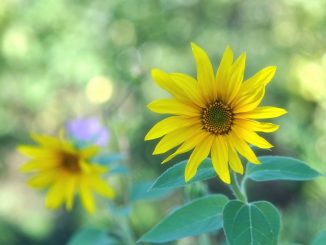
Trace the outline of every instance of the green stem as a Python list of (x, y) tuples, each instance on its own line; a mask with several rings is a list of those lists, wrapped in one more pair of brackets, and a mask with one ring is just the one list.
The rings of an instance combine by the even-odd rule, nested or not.
[(118, 217), (116, 220), (119, 225), (121, 237), (124, 243), (123, 244), (129, 245), (133, 245), (135, 244), (135, 240), (133, 236), (133, 234), (129, 225), (128, 219), (124, 217)]
[(247, 181), (246, 176), (242, 179), (241, 184), (240, 186), (241, 190), (242, 193), (246, 193), (246, 179)]
[(239, 200), (245, 202), (247, 202), (247, 198), (245, 194), (241, 191), (236, 174), (236, 173), (232, 171), (231, 174), (231, 183), (230, 187), (235, 197)]

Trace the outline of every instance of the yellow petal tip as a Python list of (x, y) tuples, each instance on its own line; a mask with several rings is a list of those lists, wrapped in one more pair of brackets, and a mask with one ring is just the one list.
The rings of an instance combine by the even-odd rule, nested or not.
[(157, 155), (162, 154), (156, 150), (154, 150), (152, 154), (153, 155)]
[(148, 104), (147, 107), (148, 109), (152, 111), (153, 102), (152, 102)]
[(185, 173), (185, 179), (184, 177), (185, 183), (188, 183), (194, 176), (195, 175), (191, 175), (187, 173)]
[(199, 46), (193, 42), (191, 42), (191, 48), (194, 49), (192, 48), (197, 48)]
[(232, 54), (233, 56), (233, 51), (230, 45), (227, 45), (225, 50), (224, 53), (226, 53), (227, 52)]
[(157, 68), (153, 68), (151, 71), (151, 75), (154, 80), (157, 80), (155, 78), (161, 73), (163, 72), (161, 70)]
[(260, 162), (257, 158), (257, 161), (251, 163), (256, 164), (258, 165), (261, 164), (261, 160)]
[(151, 138), (149, 134), (147, 133), (144, 138), (144, 142), (145, 141), (151, 140)]
[(226, 184), (231, 184), (231, 182), (230, 178), (226, 179), (220, 179)]
[(168, 162), (172, 159), (172, 157), (168, 157), (162, 161), (161, 164), (164, 164)]
[(277, 68), (277, 66), (273, 66), (275, 65), (271, 66), (270, 65), (270, 69), (274, 72), (276, 72)]
[(20, 145), (16, 147), (16, 151), (20, 153), (23, 153), (24, 146), (22, 145)]

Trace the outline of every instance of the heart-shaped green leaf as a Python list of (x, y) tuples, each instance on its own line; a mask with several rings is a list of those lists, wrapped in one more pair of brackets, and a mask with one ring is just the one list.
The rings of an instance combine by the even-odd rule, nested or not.
[(247, 204), (237, 200), (233, 200), (227, 203), (223, 211), (223, 225), (225, 234), (229, 245), (277, 245), (280, 228), (280, 216), (277, 209), (269, 202), (261, 201)]
[(154, 189), (160, 189), (177, 188), (182, 187), (190, 183), (192, 183), (209, 179), (216, 177), (216, 174), (210, 159), (205, 159), (200, 166), (197, 171), (196, 176), (187, 183), (185, 182), (184, 177), (185, 169), (187, 161), (183, 161), (177, 164), (176, 164), (168, 169), (158, 177), (154, 183), (151, 188)]
[(174, 210), (149, 231), (140, 238), (138, 242), (146, 242), (161, 243), (179, 239), (188, 236), (195, 236), (203, 233), (215, 231), (222, 228), (222, 210), (228, 200), (224, 195), (216, 194), (218, 195), (211, 195), (196, 199), (185, 205)]
[(263, 163), (258, 165), (252, 164), (247, 164), (246, 174), (245, 178), (254, 180), (255, 181), (285, 180), (289, 180), (300, 181), (310, 180), (321, 176), (321, 174), (304, 163), (304, 162), (294, 158), (289, 157), (277, 156), (263, 156), (258, 159)]

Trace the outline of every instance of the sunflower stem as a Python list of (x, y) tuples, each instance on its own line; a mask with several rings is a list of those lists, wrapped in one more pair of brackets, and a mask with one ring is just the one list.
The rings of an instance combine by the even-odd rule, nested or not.
[(239, 185), (237, 177), (235, 172), (232, 171), (231, 174), (231, 182), (230, 187), (235, 197), (239, 200), (245, 202), (247, 202), (247, 198), (245, 194), (245, 193), (242, 192)]
[(124, 243), (122, 244), (131, 245), (135, 244), (135, 240), (131, 229), (127, 218), (125, 217), (119, 217), (121, 218), (117, 218), (116, 220), (119, 225), (119, 226), (121, 233), (121, 239), (122, 239)]

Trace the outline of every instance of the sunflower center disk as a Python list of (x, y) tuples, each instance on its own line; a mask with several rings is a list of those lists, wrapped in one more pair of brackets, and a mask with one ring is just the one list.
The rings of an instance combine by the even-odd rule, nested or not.
[(80, 172), (79, 159), (80, 158), (76, 155), (70, 153), (66, 153), (66, 152), (62, 154), (61, 163), (62, 163), (62, 167), (66, 170), (70, 172), (74, 172), (75, 173)]
[(228, 134), (231, 129), (233, 121), (233, 113), (231, 108), (227, 105), (220, 101), (216, 101), (212, 103), (208, 106), (209, 107), (203, 109), (201, 115), (201, 120), (203, 127), (204, 130), (213, 134), (218, 135)]

